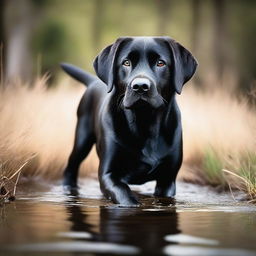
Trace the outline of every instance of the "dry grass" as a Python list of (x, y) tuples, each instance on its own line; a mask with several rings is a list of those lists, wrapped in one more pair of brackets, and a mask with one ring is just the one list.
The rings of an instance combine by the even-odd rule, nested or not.
[[(221, 188), (237, 188), (246, 192), (252, 199), (256, 197), (255, 189), (256, 169), (255, 165), (256, 153), (256, 120), (255, 109), (248, 105), (245, 98), (238, 99), (228, 91), (222, 90), (218, 90), (214, 92), (198, 92), (189, 88), (179, 99), (183, 118), (184, 134), (184, 163), (180, 178), (189, 181), (217, 186)], [(224, 169), (229, 170), (237, 175), (236, 177), (222, 170)]]
[[(253, 201), (256, 195), (251, 193), (255, 187), (255, 176), (256, 168), (251, 168), (251, 160), (244, 160), (246, 154), (254, 155), (255, 159), (256, 120), (255, 111), (249, 108), (245, 100), (235, 98), (228, 92), (221, 90), (214, 92), (199, 92), (189, 87), (177, 98), (181, 107), (184, 131), (184, 162), (179, 178), (187, 181), (205, 184), (210, 184), (224, 188), (229, 186), (247, 191)], [(31, 157), (35, 155), (24, 167), (22, 173), (23, 177), (40, 176), (46, 179), (55, 179), (60, 178), (73, 144), (77, 106), (85, 89), (82, 85), (70, 86), (64, 81), (61, 86), (46, 91), (44, 79), (37, 81), (33, 87), (17, 85), (10, 85), (0, 93), (0, 163), (5, 164), (10, 176)], [(97, 168), (98, 160), (94, 151), (81, 167), (81, 175), (88, 174), (97, 175)], [(244, 178), (242, 179), (223, 171), (223, 168)], [(250, 186), (243, 179), (250, 180)]]
[[(22, 172), (22, 177), (41, 176), (47, 179), (55, 179), (60, 178), (73, 144), (76, 119), (76, 112), (77, 106), (85, 88), (82, 86), (71, 87), (64, 83), (63, 87), (59, 87), (51, 90), (46, 90), (44, 80), (38, 80), (33, 88), (18, 84), (14, 85), (10, 85), (0, 93), (0, 139), (1, 143), (0, 148), (0, 163), (8, 165), (7, 169), (12, 173), (25, 162), (29, 158), (33, 155), (35, 156), (24, 168)], [(97, 164), (97, 159), (87, 159), (87, 165), (82, 166), (82, 174), (85, 173), (85, 169), (94, 169)]]
[(0, 181), (0, 205), (1, 203), (5, 203), (11, 201), (12, 201), (15, 199), (16, 191), (17, 186), (21, 172), (24, 166), (28, 163), (30, 159), (29, 159), (26, 161), (13, 173), (13, 169), (8, 168), (8, 165), (5, 163), (1, 164), (0, 167), (0, 174), (1, 172)]
[(230, 186), (234, 185), (233, 186), (238, 189), (243, 191), (247, 194), (248, 198), (249, 201), (252, 202), (256, 203), (256, 155), (255, 153), (242, 155), (238, 158), (232, 161), (227, 168), (230, 170), (224, 169), (223, 168), (223, 172), (228, 175), (229, 175), (226, 180), (229, 185)]

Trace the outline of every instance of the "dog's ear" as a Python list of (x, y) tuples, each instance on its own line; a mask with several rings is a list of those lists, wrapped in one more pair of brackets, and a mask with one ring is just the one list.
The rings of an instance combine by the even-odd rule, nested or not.
[(95, 71), (97, 75), (108, 87), (108, 92), (111, 92), (113, 88), (115, 82), (116, 66), (116, 61), (117, 57), (122, 45), (128, 40), (130, 39), (131, 41), (131, 38), (125, 37), (121, 37), (116, 40), (116, 42), (108, 46), (104, 49), (101, 52), (95, 59), (93, 64)]
[(194, 74), (198, 65), (197, 61), (189, 51), (180, 44), (174, 40), (168, 37), (165, 37), (166, 42), (167, 41), (171, 51), (173, 58), (174, 65), (173, 66), (173, 82), (175, 87), (175, 91), (179, 94), (181, 93), (183, 85), (188, 81), (189, 81)]

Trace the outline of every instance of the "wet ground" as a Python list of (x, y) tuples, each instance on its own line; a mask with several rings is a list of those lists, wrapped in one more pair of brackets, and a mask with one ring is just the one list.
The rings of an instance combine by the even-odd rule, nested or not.
[(148, 183), (142, 186), (132, 186), (132, 189), (138, 193), (143, 206), (138, 208), (122, 208), (114, 205), (102, 198), (97, 181), (93, 180), (82, 180), (80, 195), (76, 197), (64, 195), (61, 185), (44, 184), (40, 181), (35, 182), (34, 185), (24, 186), (18, 195), (17, 200), (0, 208), (0, 255), (98, 255), (189, 255), (202, 256), (212, 255), (235, 256), (256, 256), (256, 206), (252, 206), (241, 200), (244, 195), (240, 193), (218, 193), (206, 187), (183, 183), (178, 183), (176, 201), (155, 199), (150, 196), (154, 187), (154, 183)]

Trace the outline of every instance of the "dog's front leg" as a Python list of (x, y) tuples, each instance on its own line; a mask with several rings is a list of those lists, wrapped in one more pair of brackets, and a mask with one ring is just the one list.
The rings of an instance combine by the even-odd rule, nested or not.
[(117, 178), (115, 178), (108, 172), (109, 173), (104, 173), (100, 172), (103, 174), (101, 174), (99, 179), (100, 183), (100, 187), (102, 192), (107, 199), (111, 199), (114, 203), (119, 204), (123, 206), (139, 206), (140, 204), (132, 192), (127, 184), (121, 181)]
[(119, 204), (123, 206), (139, 206), (140, 204), (135, 196), (132, 192), (128, 185), (122, 180), (123, 176), (122, 172), (124, 167), (124, 163), (123, 160), (126, 154), (120, 146), (115, 142), (119, 139), (108, 136), (104, 136), (102, 140), (100, 145), (98, 145), (99, 156), (100, 160), (98, 173), (100, 186), (102, 192), (107, 199), (111, 199), (113, 203)]
[(156, 184), (154, 195), (157, 197), (166, 197), (171, 198), (175, 196), (176, 192), (176, 177), (180, 167), (181, 163), (181, 158), (180, 156), (174, 165), (172, 161), (166, 161), (162, 163), (163, 164), (158, 167), (158, 171), (159, 175), (156, 179), (157, 183)]
[(159, 197), (166, 197), (171, 198), (175, 196), (176, 192), (176, 184), (175, 180), (163, 181), (158, 180), (157, 183), (154, 194), (154, 196)]

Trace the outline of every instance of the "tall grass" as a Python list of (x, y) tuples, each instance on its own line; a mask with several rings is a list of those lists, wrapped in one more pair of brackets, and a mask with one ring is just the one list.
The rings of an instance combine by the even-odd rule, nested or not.
[[(256, 119), (255, 110), (249, 107), (245, 99), (238, 99), (229, 92), (220, 89), (213, 92), (197, 92), (192, 86), (184, 90), (183, 94), (177, 98), (181, 109), (184, 132), (184, 160), (179, 179), (202, 184), (208, 184), (222, 188), (238, 188), (246, 192), (252, 201), (256, 196), (256, 183), (255, 179), (256, 167), (256, 132)], [(0, 170), (3, 175), (10, 176), (29, 159), (28, 163), (22, 168), (22, 177), (41, 177), (52, 180), (60, 178), (73, 145), (77, 106), (85, 88), (81, 85), (70, 86), (67, 81), (62, 82), (61, 86), (46, 90), (45, 79), (40, 79), (33, 86), (17, 84), (6, 86), (0, 93)], [(81, 174), (97, 175), (98, 160), (94, 151), (81, 167)]]
[(256, 186), (255, 180), (256, 176), (256, 112), (254, 108), (248, 105), (246, 98), (237, 98), (231, 92), (219, 89), (214, 92), (199, 92), (189, 88), (180, 99), (181, 111), (183, 115), (184, 137), (184, 160), (183, 169), (180, 177), (188, 181), (196, 182), (204, 184), (208, 184), (222, 188), (237, 188), (247, 193), (252, 201), (256, 196), (255, 190)]
[[(62, 87), (58, 87), (48, 90), (46, 88), (45, 80), (41, 79), (36, 82), (32, 88), (30, 85), (10, 84), (3, 89), (0, 94), (0, 154), (1, 172), (7, 177), (26, 161), (31, 158), (22, 171), (22, 177), (36, 177), (40, 176), (50, 180), (60, 178), (73, 145), (75, 125), (76, 125), (76, 110), (80, 99), (85, 89), (83, 86), (70, 87), (65, 82)], [(87, 164), (83, 165), (81, 169), (82, 176), (86, 170), (94, 169), (97, 164), (97, 159), (87, 159)]]
[(249, 200), (256, 203), (256, 155), (254, 151), (253, 153), (249, 153), (239, 156), (241, 157), (232, 162), (227, 166), (227, 169), (223, 169), (223, 170), (226, 174), (230, 175), (227, 181), (230, 185), (229, 179), (230, 181), (230, 178), (235, 178), (235, 182), (233, 182), (233, 184), (236, 188), (245, 192), (248, 196), (248, 200)]

